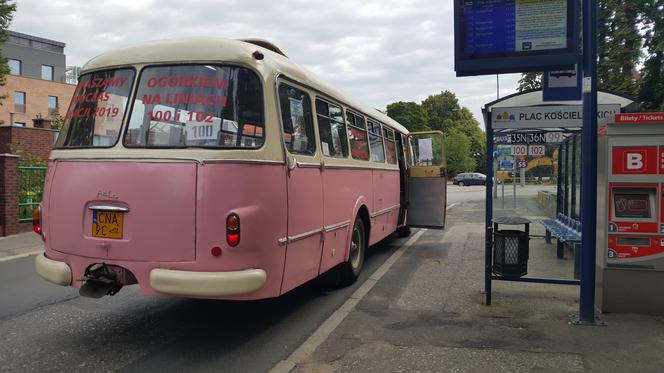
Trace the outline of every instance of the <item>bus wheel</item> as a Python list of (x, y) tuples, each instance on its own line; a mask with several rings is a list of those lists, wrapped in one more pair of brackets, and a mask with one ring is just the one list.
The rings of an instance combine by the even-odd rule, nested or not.
[(398, 227), (396, 232), (398, 237), (406, 237), (410, 236), (411, 232), (411, 231), (410, 227), (406, 226), (402, 226)]
[(363, 265), (367, 243), (365, 226), (363, 220), (359, 218), (356, 218), (351, 234), (349, 253), (349, 259), (340, 266), (340, 280), (342, 286), (347, 286), (355, 282), (359, 276)]

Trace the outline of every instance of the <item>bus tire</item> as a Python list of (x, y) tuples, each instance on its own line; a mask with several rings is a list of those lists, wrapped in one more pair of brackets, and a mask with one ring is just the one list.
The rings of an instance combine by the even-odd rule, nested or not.
[(398, 237), (400, 237), (402, 238), (410, 236), (411, 232), (411, 231), (410, 227), (406, 226), (401, 226), (399, 227), (398, 227), (396, 232)]
[(349, 259), (340, 265), (339, 269), (340, 281), (340, 286), (347, 286), (353, 284), (359, 276), (362, 269), (367, 245), (366, 228), (363, 220), (358, 216), (355, 220), (351, 233), (349, 252)]

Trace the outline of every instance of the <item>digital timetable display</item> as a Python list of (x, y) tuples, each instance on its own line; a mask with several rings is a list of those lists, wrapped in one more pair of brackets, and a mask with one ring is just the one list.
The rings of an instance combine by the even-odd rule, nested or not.
[[(565, 64), (574, 64), (578, 58), (577, 54), (578, 36), (577, 4), (572, 0), (455, 0), (455, 54), (457, 75), (477, 75), (493, 73), (527, 71), (535, 70), (542, 71), (544, 67), (561, 66)], [(567, 55), (563, 60), (549, 57)], [(513, 58), (509, 61), (501, 63), (501, 58)], [(472, 63), (478, 61), (483, 61), (477, 65)]]

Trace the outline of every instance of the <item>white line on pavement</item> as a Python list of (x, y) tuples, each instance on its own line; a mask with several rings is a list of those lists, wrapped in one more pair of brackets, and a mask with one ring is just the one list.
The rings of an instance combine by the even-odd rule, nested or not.
[(413, 245), (427, 229), (420, 229), (403, 245), (392, 254), (361, 286), (351, 295), (349, 299), (326, 320), (322, 323), (316, 331), (285, 360), (278, 362), (268, 373), (287, 373), (291, 371), (306, 360), (327, 338), (346, 317), (352, 310), (373, 287), (408, 248)]
[(38, 249), (40, 250), (31, 251), (26, 253), (0, 258), (0, 262), (5, 262), (30, 256), (36, 255), (42, 253), (44, 249)]

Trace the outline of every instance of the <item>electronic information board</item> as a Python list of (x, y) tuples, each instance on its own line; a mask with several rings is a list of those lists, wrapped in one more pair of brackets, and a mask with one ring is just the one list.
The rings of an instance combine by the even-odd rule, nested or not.
[(457, 76), (478, 75), (573, 68), (578, 59), (578, 11), (576, 2), (572, 0), (455, 0), (455, 68)]

